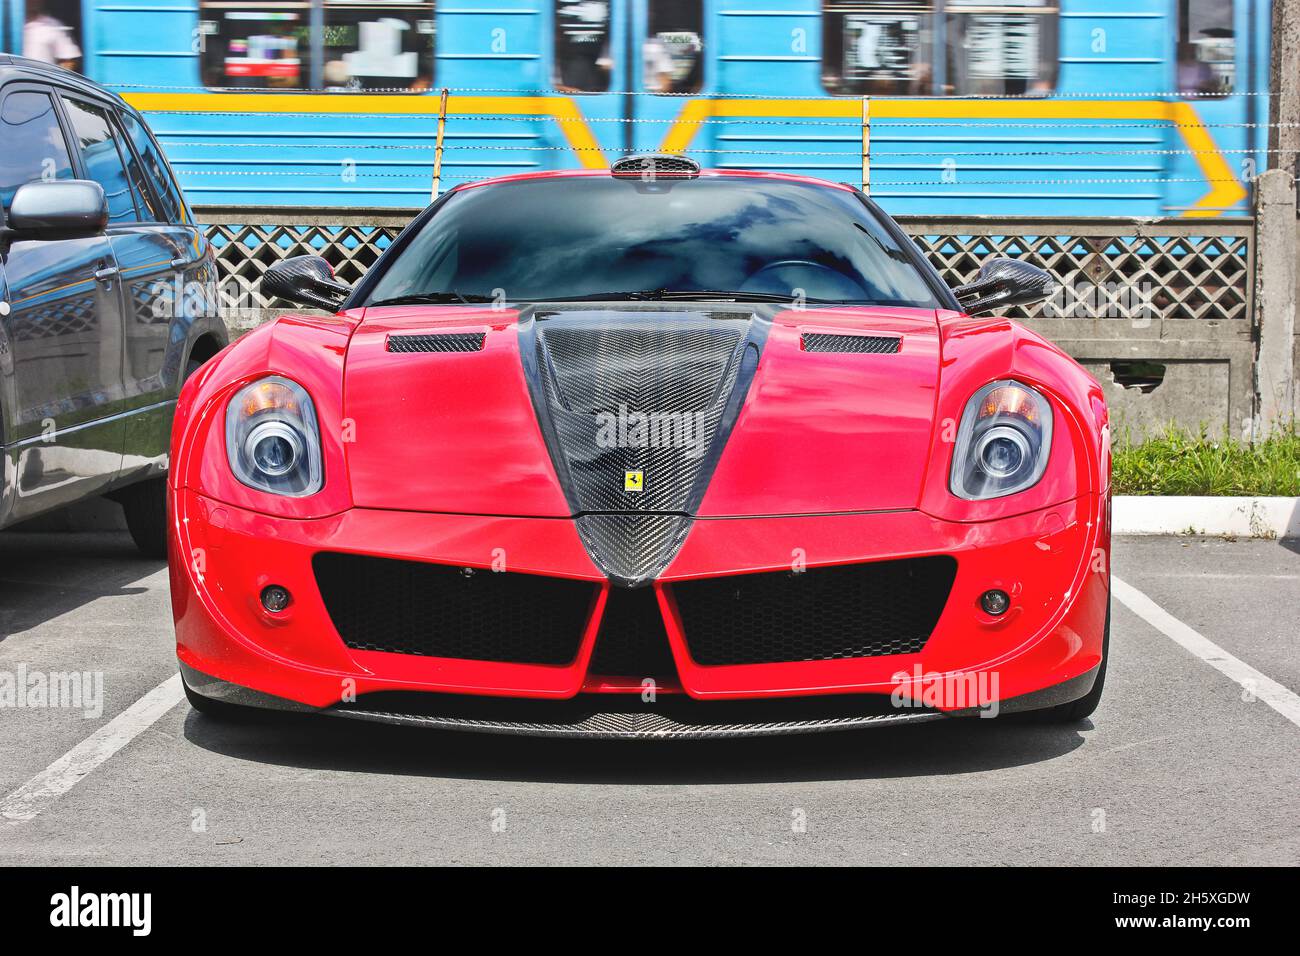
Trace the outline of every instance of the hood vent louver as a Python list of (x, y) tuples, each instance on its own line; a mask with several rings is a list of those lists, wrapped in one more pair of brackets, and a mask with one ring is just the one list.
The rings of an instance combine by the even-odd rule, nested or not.
[(802, 349), (807, 352), (871, 354), (895, 354), (900, 351), (901, 338), (897, 336), (821, 333), (804, 333), (801, 337)]
[(624, 179), (683, 178), (697, 178), (701, 172), (701, 164), (685, 156), (670, 154), (638, 154), (618, 160), (612, 164), (610, 169), (612, 177)]
[(443, 333), (388, 335), (386, 342), (386, 350), (391, 353), (448, 352), (469, 352), (482, 351), (485, 339), (485, 332), (472, 333)]

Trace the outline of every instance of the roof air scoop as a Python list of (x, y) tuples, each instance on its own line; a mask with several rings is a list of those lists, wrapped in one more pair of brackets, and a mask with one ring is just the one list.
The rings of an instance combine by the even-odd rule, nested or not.
[(615, 161), (611, 167), (611, 175), (616, 178), (653, 180), (660, 178), (690, 179), (697, 178), (701, 171), (701, 165), (696, 161), (681, 155), (665, 154), (638, 154)]

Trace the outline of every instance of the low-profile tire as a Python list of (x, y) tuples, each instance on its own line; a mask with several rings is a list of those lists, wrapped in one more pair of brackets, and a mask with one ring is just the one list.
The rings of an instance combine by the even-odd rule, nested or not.
[(1104, 628), (1102, 659), (1093, 687), (1087, 695), (1074, 701), (1056, 706), (1039, 712), (1043, 720), (1050, 723), (1075, 723), (1091, 716), (1099, 705), (1104, 686), (1109, 656), (1110, 626), (1111, 617), (1110, 610), (1110, 599), (1108, 594), (1108, 605)]
[(163, 559), (167, 558), (167, 514), (166, 499), (167, 487), (166, 478), (159, 477), (135, 484), (123, 490), (120, 498), (128, 530), (138, 550), (144, 555), (151, 558)]
[(256, 721), (267, 716), (269, 712), (256, 708), (248, 707), (206, 697), (197, 693), (182, 681), (186, 697), (192, 707), (205, 717), (228, 723), (247, 723)]

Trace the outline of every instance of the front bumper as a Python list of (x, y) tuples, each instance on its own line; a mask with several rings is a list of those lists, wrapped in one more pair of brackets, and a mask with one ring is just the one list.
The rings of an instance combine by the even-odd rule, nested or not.
[[(655, 584), (676, 675), (655, 691), (661, 707), (635, 705), (646, 690), (639, 681), (618, 680), (589, 673), (609, 585), (591, 562), (570, 520), (353, 510), (310, 521), (276, 518), (222, 504), (183, 488), (171, 490), (172, 590), (179, 658), (190, 689), (205, 696), (285, 709), (323, 709), (340, 716), (466, 729), (610, 736), (690, 736), (837, 729), (972, 713), (976, 707), (997, 704), (1004, 710), (1046, 706), (1086, 695), (1100, 661), (1108, 590), (1108, 540), (1104, 499), (1092, 494), (1037, 512), (992, 522), (948, 523), (915, 511), (798, 517), (697, 519), (677, 556)], [(931, 635), (919, 652), (843, 659), (704, 665), (695, 660), (673, 598), (674, 583), (705, 578), (912, 558), (947, 554), (958, 563), (950, 593)], [(594, 595), (572, 661), (560, 664), (472, 660), (350, 648), (340, 637), (320, 592), (311, 561), (323, 551), (517, 572), (588, 582)], [(564, 716), (539, 720), (526, 714), (500, 720), (461, 705), (488, 698), (561, 703)], [(771, 701), (786, 698), (787, 716), (777, 710), (702, 718), (697, 704)], [(1013, 595), (1011, 611), (994, 620), (979, 609), (978, 595), (995, 586)], [(269, 583), (286, 587), (294, 597), (288, 609), (274, 616), (263, 610), (258, 596)], [(393, 706), (400, 692), (413, 692), (430, 706)], [(617, 705), (600, 706), (599, 695), (625, 695)]]

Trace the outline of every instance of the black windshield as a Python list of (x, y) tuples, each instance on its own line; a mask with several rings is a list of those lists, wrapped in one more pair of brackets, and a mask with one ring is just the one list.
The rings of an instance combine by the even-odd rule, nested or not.
[(608, 178), (535, 179), (469, 190), (453, 195), (387, 266), (366, 297), (367, 303), (443, 294), (450, 300), (529, 301), (627, 297), (666, 298), (693, 292), (714, 294), (739, 293), (762, 298), (935, 308), (940, 304), (906, 250), (851, 192), (789, 181), (718, 177), (646, 183)]

